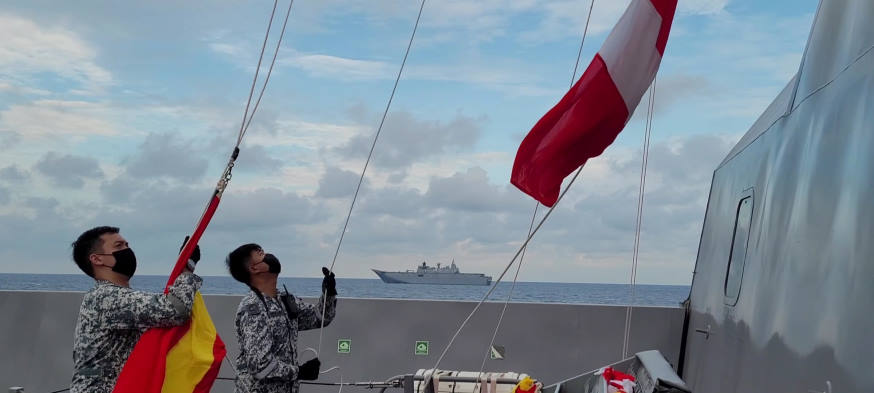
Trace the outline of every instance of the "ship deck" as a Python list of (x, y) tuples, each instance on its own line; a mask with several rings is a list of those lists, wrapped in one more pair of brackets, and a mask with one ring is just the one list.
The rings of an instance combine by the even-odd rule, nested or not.
[[(338, 365), (345, 381), (384, 380), (396, 375), (432, 367), (452, 334), (473, 306), (472, 302), (340, 298), (336, 320), (324, 331), (324, 347), (320, 356), (324, 369)], [(495, 343), (506, 348), (506, 359), (487, 361), (486, 370), (525, 372), (546, 383), (556, 382), (620, 359), (626, 310), (625, 306), (511, 303)], [(80, 292), (0, 291), (0, 346), (3, 350), (0, 368), (0, 388), (23, 386), (27, 392), (46, 392), (68, 387), (72, 372), (71, 352), (74, 327), (82, 297)], [(678, 307), (634, 307), (630, 345), (633, 352), (654, 349), (660, 350), (671, 363), (676, 365), (680, 344), (684, 312)], [(486, 303), (472, 319), (442, 363), (441, 368), (478, 371), (503, 303)], [(204, 299), (217, 329), (227, 345), (230, 360), (238, 353), (234, 330), (234, 316), (240, 296), (205, 295)], [(319, 338), (316, 331), (301, 332), (299, 348), (315, 347)], [(218, 393), (234, 391), (231, 381), (217, 381), (212, 391)], [(307, 392), (336, 392), (336, 386), (305, 386)], [(338, 340), (350, 340), (350, 353), (338, 353)], [(428, 342), (428, 353), (416, 355), (415, 348), (418, 341)], [(221, 377), (234, 377), (232, 367), (225, 361), (220, 372)], [(337, 371), (321, 376), (321, 381), (340, 381)]]

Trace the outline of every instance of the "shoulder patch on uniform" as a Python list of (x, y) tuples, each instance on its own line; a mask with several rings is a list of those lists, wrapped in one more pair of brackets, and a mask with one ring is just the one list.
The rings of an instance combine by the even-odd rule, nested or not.
[(239, 312), (252, 315), (253, 314), (260, 314), (263, 310), (263, 306), (258, 298), (250, 294), (244, 297), (239, 306), (238, 311)]

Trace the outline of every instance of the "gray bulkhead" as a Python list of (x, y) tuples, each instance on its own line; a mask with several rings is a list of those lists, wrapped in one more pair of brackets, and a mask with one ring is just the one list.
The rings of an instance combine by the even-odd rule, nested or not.
[(682, 375), (694, 392), (874, 392), (874, 191), (874, 45), (874, 0), (823, 0), (818, 10), (799, 72), (714, 172), (693, 282)]

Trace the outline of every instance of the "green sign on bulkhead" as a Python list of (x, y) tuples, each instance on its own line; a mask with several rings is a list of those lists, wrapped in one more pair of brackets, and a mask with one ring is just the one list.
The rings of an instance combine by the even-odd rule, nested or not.
[(340, 353), (350, 353), (351, 351), (351, 339), (339, 339), (338, 341), (337, 352)]
[(420, 355), (424, 356), (429, 354), (429, 341), (416, 341), (415, 348), (415, 355)]

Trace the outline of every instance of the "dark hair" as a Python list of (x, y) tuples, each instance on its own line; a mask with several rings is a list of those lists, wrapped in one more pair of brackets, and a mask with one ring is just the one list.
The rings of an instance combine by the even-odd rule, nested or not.
[(248, 267), (248, 264), (252, 251), (261, 249), (260, 245), (253, 243), (249, 243), (241, 246), (229, 253), (226, 259), (226, 263), (230, 273), (233, 278), (240, 282), (248, 285), (250, 280), (250, 275)]
[(90, 255), (103, 245), (102, 235), (107, 234), (115, 234), (120, 232), (119, 228), (108, 226), (99, 226), (83, 232), (72, 244), (72, 256), (74, 261), (82, 271), (90, 277), (94, 277), (94, 272), (90, 260)]

